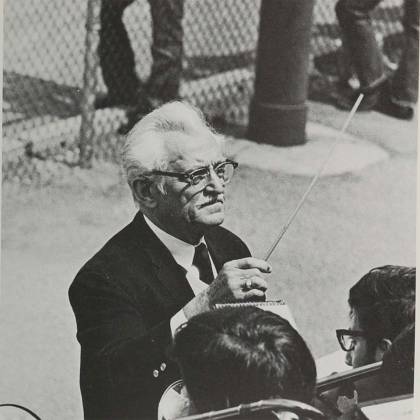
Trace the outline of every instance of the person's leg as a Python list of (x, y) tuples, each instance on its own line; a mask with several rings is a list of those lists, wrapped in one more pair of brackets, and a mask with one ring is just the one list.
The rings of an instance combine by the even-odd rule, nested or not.
[(404, 35), (405, 35), (403, 52), (399, 66), (392, 80), (392, 98), (397, 101), (405, 102), (409, 105), (416, 103), (418, 98), (418, 88), (419, 44), (419, 14), (420, 0), (405, 0), (404, 5)]
[(126, 134), (141, 117), (163, 103), (177, 98), (179, 93), (179, 89), (182, 70), (183, 46), (183, 28), (182, 24), (184, 0), (149, 0), (152, 20), (152, 30), (153, 36), (151, 49), (153, 61), (150, 77), (146, 85), (144, 86), (143, 95), (139, 97), (135, 107), (127, 113), (127, 123), (121, 125), (118, 131), (121, 134)]
[(104, 100), (104, 106), (108, 106), (125, 103), (129, 104), (134, 102), (139, 83), (135, 70), (135, 62), (134, 55), (127, 32), (122, 19), (124, 10), (128, 6), (135, 0), (102, 0), (100, 17), (101, 21), (100, 38), (98, 51), (104, 82), (108, 90), (108, 95)]
[(382, 83), (385, 79), (382, 53), (377, 43), (374, 31), (371, 23), (370, 12), (383, 0), (339, 0), (336, 5), (336, 13), (342, 33), (343, 43), (343, 47), (347, 49), (354, 65), (355, 70), (359, 79), (361, 90), (370, 90), (374, 89)]
[(183, 45), (183, 27), (182, 23), (183, 17), (184, 0), (150, 0), (149, 3), (151, 8), (153, 36), (153, 41), (151, 49), (153, 60), (151, 72), (147, 85), (147, 92), (152, 101), (165, 102), (174, 99), (178, 97), (179, 90), (182, 71)]

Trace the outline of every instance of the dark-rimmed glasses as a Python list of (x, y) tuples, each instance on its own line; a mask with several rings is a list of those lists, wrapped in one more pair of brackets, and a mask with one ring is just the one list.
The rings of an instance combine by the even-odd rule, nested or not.
[(238, 163), (228, 159), (208, 166), (202, 167), (181, 173), (177, 172), (162, 171), (156, 170), (149, 172), (149, 174), (174, 177), (183, 182), (185, 182), (192, 186), (204, 185), (210, 182), (211, 178), (211, 168), (222, 182), (226, 184), (230, 182), (233, 176), (235, 168), (238, 166)]
[(351, 351), (353, 350), (355, 346), (354, 337), (366, 337), (366, 335), (363, 331), (357, 330), (341, 329), (337, 329), (336, 331), (336, 335), (341, 348), (346, 352)]

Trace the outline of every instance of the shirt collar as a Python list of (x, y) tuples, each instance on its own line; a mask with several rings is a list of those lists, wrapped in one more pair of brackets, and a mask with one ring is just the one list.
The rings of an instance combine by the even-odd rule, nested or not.
[[(178, 264), (188, 271), (192, 265), (193, 260), (195, 251), (195, 246), (181, 240), (171, 235), (164, 231), (153, 223), (150, 219), (143, 215), (146, 223), (155, 234), (158, 238), (168, 249)], [(196, 246), (201, 243), (206, 243), (203, 236)]]

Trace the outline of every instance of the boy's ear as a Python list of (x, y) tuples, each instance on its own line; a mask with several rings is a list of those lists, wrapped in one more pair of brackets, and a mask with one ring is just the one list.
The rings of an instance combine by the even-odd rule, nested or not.
[(133, 193), (135, 200), (139, 202), (143, 207), (153, 208), (157, 206), (156, 195), (157, 189), (156, 189), (153, 181), (146, 177), (142, 177), (137, 179), (133, 183)]
[(391, 349), (392, 344), (391, 340), (387, 339), (381, 339), (381, 340), (378, 345), (376, 351), (376, 356), (377, 360), (382, 360), (384, 354)]

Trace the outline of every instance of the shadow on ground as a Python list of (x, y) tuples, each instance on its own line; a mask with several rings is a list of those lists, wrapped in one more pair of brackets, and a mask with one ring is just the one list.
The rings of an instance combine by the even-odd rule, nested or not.
[(50, 116), (64, 119), (80, 113), (80, 104), (81, 93), (80, 89), (76, 87), (59, 84), (53, 81), (24, 75), (13, 72), (5, 71), (3, 77), (3, 127), (7, 129), (12, 125), (36, 118)]

